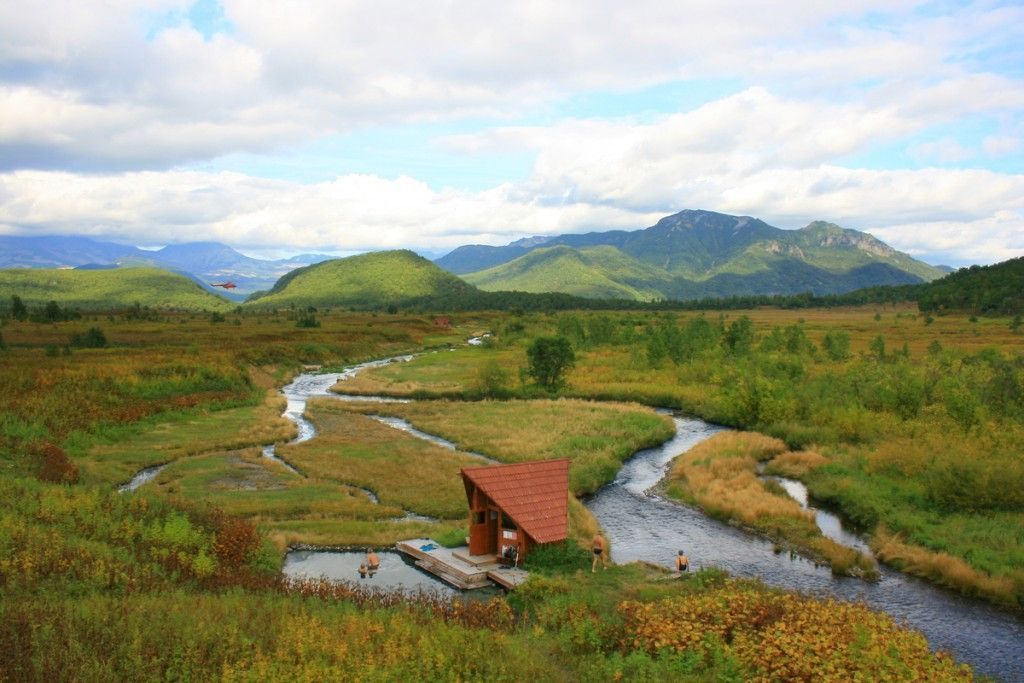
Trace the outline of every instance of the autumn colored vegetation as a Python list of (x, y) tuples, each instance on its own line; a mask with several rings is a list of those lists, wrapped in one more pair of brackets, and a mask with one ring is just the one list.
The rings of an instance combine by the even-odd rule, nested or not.
[[(495, 323), (489, 345), (439, 358), (429, 356), (398, 367), (379, 368), (355, 379), (350, 390), (427, 397), (480, 397), (474, 369), (494, 361), (506, 370), (505, 396), (535, 397), (537, 389), (525, 373), (525, 348), (537, 336), (557, 334), (571, 341), (577, 355), (561, 396), (630, 401), (679, 409), (711, 421), (780, 438), (792, 452), (814, 452), (821, 458), (800, 463), (796, 473), (819, 501), (837, 507), (848, 520), (870, 534), (883, 530), (918, 551), (912, 563), (882, 552), (895, 566), (994, 601), (1020, 605), (1024, 598), (1024, 463), (1019, 456), (1024, 439), (1024, 338), (1008, 318), (948, 314), (922, 315), (907, 306), (792, 311), (771, 309), (723, 313), (564, 313), (546, 316), (511, 316)], [(959, 558), (967, 571), (951, 571), (948, 558)]]
[[(586, 335), (582, 341), (559, 316), (454, 315), (441, 327), (430, 317), (316, 311), (319, 328), (296, 327), (304, 311), (226, 312), (219, 316), (128, 311), (53, 322), (6, 321), (0, 351), (0, 680), (296, 680), (691, 680), (842, 676), (954, 679), (971, 675), (944, 655), (931, 653), (921, 637), (864, 608), (800, 598), (707, 571), (673, 581), (660, 569), (634, 564), (591, 574), (586, 556), (571, 550), (506, 599), (477, 604), (451, 602), (434, 595), (402, 596), (364, 591), (342, 584), (283, 581), (279, 572), (283, 548), (292, 542), (385, 542), (401, 535), (457, 531), (459, 523), (396, 520), (406, 510), (454, 516), (459, 486), (435, 497), (402, 482), (380, 459), (393, 448), (411, 476), (438, 482), (466, 456), (423, 443), (333, 404), (314, 404), (310, 412), (322, 435), (279, 452), (300, 474), (262, 456), (258, 446), (291, 438), (291, 425), (276, 419), (283, 406), (273, 393), (305, 362), (335, 366), (422, 349), (443, 351), (381, 369), (374, 380), (406, 372), (404, 391), (428, 395), (433, 387), (480, 398), (493, 389), (521, 399), (547, 395), (524, 374), (526, 344), (540, 334), (569, 338), (578, 357), (562, 394), (599, 398), (599, 376), (616, 375), (604, 389), (623, 398), (671, 397), (678, 405), (727, 409), (727, 392), (717, 374), (695, 383), (717, 361), (756, 369), (790, 352), (761, 350), (765, 323), (754, 321), (751, 358), (728, 355), (721, 339), (691, 361), (647, 358), (646, 330), (689, 319), (633, 313), (576, 318)], [(510, 461), (565, 451), (580, 452), (576, 483), (583, 491), (597, 487), (629, 452), (666, 436), (664, 420), (645, 408), (559, 400), (432, 404), (409, 417), (473, 450)], [(916, 417), (894, 417), (874, 408), (883, 425), (863, 440), (821, 439), (820, 460), (801, 454), (785, 461), (812, 485), (834, 485), (835, 501), (843, 496), (842, 483), (893, 469), (892, 455), (870, 461), (862, 454), (939, 409), (931, 398)], [(855, 364), (906, 365), (916, 373), (924, 357), (880, 361), (859, 357), (869, 342), (853, 336), (847, 361), (823, 361), (818, 330), (805, 330), (814, 350), (798, 341), (804, 381), (829, 368), (853, 375)], [(139, 467), (169, 462), (154, 481), (129, 494), (115, 488)], [(1012, 440), (1014, 425), (965, 379), (967, 395), (978, 397), (981, 426), (1000, 420)], [(759, 421), (755, 426), (794, 447), (815, 444), (795, 438), (796, 423)], [(998, 496), (984, 500), (994, 530), (1012, 522), (1015, 511)], [(976, 350), (947, 351), (941, 353), (986, 372), (1002, 372)], [(490, 346), (448, 352), (448, 347), (483, 329), (496, 332)], [(578, 535), (597, 531), (593, 518), (574, 500), (569, 513)], [(523, 436), (533, 427), (545, 434), (516, 446), (498, 439), (501, 424)], [(71, 348), (70, 339), (101, 329), (107, 346)], [(507, 371), (482, 384), (479, 366), (493, 359)], [(464, 412), (463, 425), (451, 420), (452, 407)], [(1005, 348), (996, 353), (1013, 367)]]

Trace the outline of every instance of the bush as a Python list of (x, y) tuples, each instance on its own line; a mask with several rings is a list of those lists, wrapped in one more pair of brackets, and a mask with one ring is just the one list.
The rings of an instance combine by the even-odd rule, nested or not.
[(70, 345), (74, 347), (87, 348), (101, 348), (106, 347), (108, 343), (104, 333), (97, 327), (91, 327), (86, 333), (82, 334), (77, 333), (71, 336)]
[(543, 574), (572, 573), (577, 570), (587, 568), (591, 561), (590, 553), (576, 543), (569, 541), (562, 541), (532, 548), (523, 561), (523, 567), (529, 571), (535, 571)]
[(38, 450), (39, 465), (37, 475), (40, 480), (52, 483), (63, 483), (72, 484), (78, 482), (78, 470), (76, 466), (62, 449), (51, 443), (44, 443)]
[(477, 368), (476, 381), (476, 387), (482, 395), (492, 397), (500, 397), (508, 394), (510, 374), (496, 359), (492, 358), (485, 361)]

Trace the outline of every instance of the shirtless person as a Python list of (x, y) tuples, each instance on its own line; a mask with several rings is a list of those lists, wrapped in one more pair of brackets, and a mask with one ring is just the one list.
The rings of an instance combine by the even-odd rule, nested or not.
[(679, 550), (675, 562), (676, 572), (680, 574), (680, 575), (688, 570), (688, 557), (684, 554), (683, 550)]
[(380, 560), (377, 554), (371, 548), (367, 548), (366, 564), (370, 572), (374, 572), (378, 570), (380, 565)]
[(607, 569), (606, 546), (605, 540), (603, 538), (600, 534), (595, 534), (592, 541), (592, 550), (593, 556), (592, 569), (592, 573), (596, 571), (596, 567), (599, 560), (600, 560), (605, 570)]

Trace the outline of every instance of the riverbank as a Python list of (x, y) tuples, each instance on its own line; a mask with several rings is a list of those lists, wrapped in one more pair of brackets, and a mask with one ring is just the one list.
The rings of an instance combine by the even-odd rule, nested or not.
[(804, 509), (783, 490), (758, 477), (758, 464), (772, 461), (789, 453), (785, 443), (778, 439), (748, 432), (722, 432), (698, 444), (675, 459), (665, 479), (657, 487), (668, 497), (684, 503), (695, 505), (714, 517), (734, 523), (766, 537), (783, 549), (797, 552), (816, 562), (828, 565), (836, 575), (877, 579), (878, 571), (873, 559), (854, 548), (846, 547), (823, 535), (816, 522), (814, 513)]

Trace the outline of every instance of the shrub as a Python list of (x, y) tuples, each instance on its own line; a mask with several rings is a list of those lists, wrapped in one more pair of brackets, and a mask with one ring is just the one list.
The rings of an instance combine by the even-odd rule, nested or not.
[(589, 552), (576, 543), (569, 541), (556, 542), (532, 548), (523, 561), (523, 567), (528, 570), (546, 574), (571, 573), (587, 567), (591, 561)]
[(82, 334), (77, 333), (71, 336), (70, 345), (74, 347), (87, 348), (102, 348), (107, 346), (108, 342), (104, 333), (97, 327), (91, 327), (86, 333)]
[(482, 395), (493, 397), (508, 395), (510, 374), (496, 359), (490, 358), (482, 363), (477, 369), (476, 378), (476, 387)]
[(39, 465), (37, 475), (40, 480), (52, 483), (76, 483), (78, 479), (78, 471), (77, 467), (63, 450), (54, 444), (46, 442), (38, 450)]

